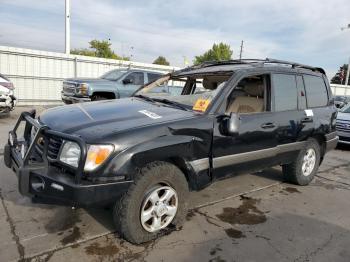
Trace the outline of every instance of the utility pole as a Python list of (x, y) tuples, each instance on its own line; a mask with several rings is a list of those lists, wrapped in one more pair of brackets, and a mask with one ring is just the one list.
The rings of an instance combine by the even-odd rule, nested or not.
[[(350, 73), (350, 56), (349, 58), (347, 70), (345, 81), (345, 85), (348, 85), (348, 81)], [(348, 29), (350, 29), (350, 24), (349, 24), (345, 27), (341, 27), (341, 29), (342, 31)]]
[(67, 55), (70, 54), (70, 0), (65, 0), (65, 52)]
[(243, 45), (244, 41), (242, 39), (240, 49), (239, 61), (240, 60), (242, 59), (243, 48)]

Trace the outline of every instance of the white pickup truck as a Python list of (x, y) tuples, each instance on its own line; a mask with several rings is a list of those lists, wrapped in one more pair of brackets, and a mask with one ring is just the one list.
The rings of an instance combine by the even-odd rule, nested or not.
[(14, 86), (12, 82), (6, 77), (4, 75), (0, 74), (0, 114), (6, 114), (13, 110), (16, 104), (17, 100), (15, 96), (14, 95)]

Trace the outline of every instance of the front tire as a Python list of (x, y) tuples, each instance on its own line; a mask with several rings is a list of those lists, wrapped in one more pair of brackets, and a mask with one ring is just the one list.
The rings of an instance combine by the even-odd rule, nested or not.
[(98, 95), (94, 95), (91, 100), (92, 101), (101, 101), (109, 99), (108, 98)]
[(181, 170), (172, 164), (164, 162), (153, 162), (142, 168), (136, 176), (134, 182), (130, 187), (128, 191), (115, 205), (113, 211), (113, 217), (117, 232), (125, 239), (134, 244), (138, 244), (152, 240), (172, 229), (180, 228), (184, 222), (187, 210), (187, 203), (188, 185), (185, 177)]
[(320, 166), (321, 152), (320, 145), (316, 139), (311, 138), (307, 140), (306, 146), (299, 152), (297, 159), (293, 162), (282, 166), (283, 173), (287, 181), (299, 185), (308, 185), (313, 179), (318, 170), (319, 164)]

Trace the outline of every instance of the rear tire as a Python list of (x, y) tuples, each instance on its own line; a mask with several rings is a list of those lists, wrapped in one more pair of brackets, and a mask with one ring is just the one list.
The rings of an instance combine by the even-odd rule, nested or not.
[[(128, 191), (120, 200), (116, 202), (113, 211), (113, 217), (117, 232), (128, 241), (135, 244), (143, 243), (154, 239), (169, 232), (174, 229), (179, 229), (184, 222), (187, 211), (187, 196), (189, 191), (187, 181), (181, 170), (172, 164), (165, 162), (153, 162), (143, 167), (135, 177), (134, 183), (130, 187)], [(165, 201), (165, 195), (170, 192), (172, 203)], [(152, 215), (148, 221), (145, 215), (148, 209)], [(154, 199), (158, 204), (152, 205)]]
[(313, 138), (309, 138), (305, 146), (299, 153), (297, 158), (294, 162), (282, 166), (283, 173), (287, 182), (293, 183), (299, 185), (308, 185), (313, 179), (318, 170), (320, 162), (321, 156), (321, 151), (320, 146), (317, 140)]

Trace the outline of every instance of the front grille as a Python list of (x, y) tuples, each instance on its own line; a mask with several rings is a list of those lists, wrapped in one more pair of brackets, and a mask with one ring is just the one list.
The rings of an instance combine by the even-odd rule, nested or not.
[[(47, 154), (48, 158), (53, 160), (57, 159), (59, 151), (63, 142), (63, 141), (61, 138), (51, 137), (48, 139)], [(39, 138), (38, 141), (35, 146), (37, 153), (42, 156), (43, 154), (44, 146), (44, 142), (45, 140)]]
[(337, 131), (348, 132), (350, 133), (350, 120), (337, 120), (336, 123), (336, 129)]
[(65, 82), (67, 81), (63, 82), (63, 91), (64, 93), (73, 94), (75, 93), (75, 89), (77, 85), (75, 82)]

